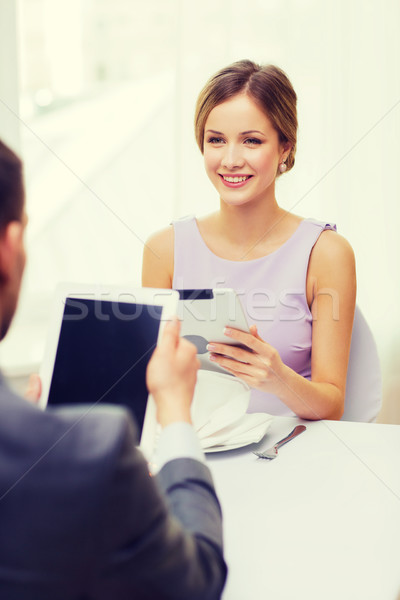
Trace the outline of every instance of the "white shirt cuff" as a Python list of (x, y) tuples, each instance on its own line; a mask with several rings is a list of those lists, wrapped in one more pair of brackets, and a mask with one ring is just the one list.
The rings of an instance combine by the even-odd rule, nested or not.
[(150, 465), (152, 473), (156, 473), (169, 461), (179, 458), (191, 458), (199, 461), (205, 463), (205, 458), (198, 437), (190, 423), (182, 422), (175, 422), (163, 428), (159, 438), (154, 458)]

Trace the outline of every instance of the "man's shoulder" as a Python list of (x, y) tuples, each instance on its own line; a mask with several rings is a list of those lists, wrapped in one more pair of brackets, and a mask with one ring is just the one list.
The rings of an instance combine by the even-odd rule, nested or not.
[(33, 454), (45, 453), (51, 448), (48, 460), (59, 461), (64, 457), (64, 463), (68, 462), (72, 468), (74, 462), (103, 460), (105, 456), (117, 455), (128, 438), (134, 446), (137, 440), (136, 428), (127, 411), (123, 407), (107, 405), (93, 407), (89, 405), (50, 407), (44, 411), (12, 392), (2, 381), (0, 387), (0, 443), (13, 443), (20, 446), (21, 456), (29, 451)]
[(132, 443), (136, 443), (137, 439), (136, 427), (127, 410), (119, 406), (109, 405), (98, 406), (94, 407), (90, 405), (82, 405), (52, 408), (46, 411), (47, 417), (57, 423), (61, 431), (65, 431), (65, 436), (74, 447), (73, 452), (79, 456), (83, 454), (90, 460), (96, 457), (100, 457), (106, 454), (114, 453), (118, 454), (128, 438)]

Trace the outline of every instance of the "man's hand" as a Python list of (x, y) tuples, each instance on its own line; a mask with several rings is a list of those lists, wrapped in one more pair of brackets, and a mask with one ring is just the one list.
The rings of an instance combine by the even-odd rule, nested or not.
[(162, 337), (148, 365), (146, 380), (149, 391), (153, 396), (157, 406), (157, 418), (162, 427), (175, 422), (191, 422), (190, 408), (197, 376), (197, 371), (200, 365), (196, 355), (196, 347), (186, 340), (179, 337), (180, 325), (179, 320), (175, 318), (166, 324)]
[(27, 400), (33, 404), (38, 404), (41, 394), (42, 387), (41, 384), (41, 380), (38, 374), (32, 374), (29, 379), (28, 386), (26, 390), (24, 395)]

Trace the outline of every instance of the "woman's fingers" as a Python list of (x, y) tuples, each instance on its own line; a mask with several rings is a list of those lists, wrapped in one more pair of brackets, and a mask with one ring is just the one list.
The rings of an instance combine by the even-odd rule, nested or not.
[(221, 344), (211, 343), (207, 345), (207, 350), (213, 355), (222, 355), (244, 363), (250, 363), (251, 361), (252, 352), (248, 350), (231, 345), (227, 344)]
[(207, 347), (210, 353), (210, 359), (226, 370), (247, 383), (252, 387), (268, 392), (274, 393), (277, 384), (281, 382), (280, 372), (282, 364), (278, 351), (259, 336), (256, 325), (252, 325), (249, 332), (245, 332), (235, 329), (229, 327), (224, 330), (224, 334), (228, 336), (240, 345), (240, 347), (233, 345), (214, 342), (210, 342)]
[(228, 345), (224, 345), (224, 348), (220, 347), (218, 353), (210, 352), (210, 360), (214, 362), (238, 376), (245, 375), (252, 378), (258, 384), (269, 379), (271, 375), (271, 361), (266, 357), (262, 357), (255, 353)]

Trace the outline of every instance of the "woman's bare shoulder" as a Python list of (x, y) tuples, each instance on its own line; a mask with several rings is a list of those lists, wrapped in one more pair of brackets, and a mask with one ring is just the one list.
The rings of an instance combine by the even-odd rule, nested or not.
[(332, 230), (325, 230), (320, 235), (311, 253), (309, 268), (309, 274), (316, 276), (319, 281), (328, 281), (337, 279), (345, 281), (355, 281), (355, 257), (353, 249), (351, 245), (345, 237)]
[(325, 230), (320, 235), (313, 249), (313, 254), (322, 259), (335, 260), (345, 260), (354, 259), (354, 251), (347, 239), (335, 231), (331, 230)]
[(152, 233), (146, 241), (145, 246), (148, 250), (163, 252), (173, 249), (174, 239), (174, 232), (173, 227), (174, 226), (171, 225)]
[(151, 234), (145, 243), (143, 253), (142, 280), (143, 287), (151, 287), (170, 288), (172, 284), (174, 261), (174, 233), (172, 225)]

